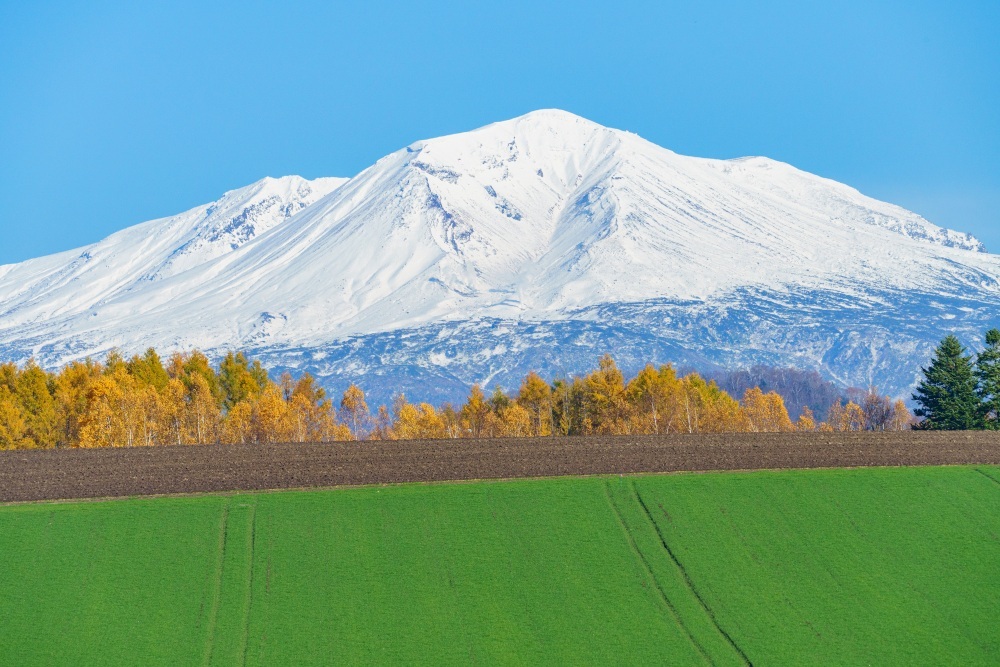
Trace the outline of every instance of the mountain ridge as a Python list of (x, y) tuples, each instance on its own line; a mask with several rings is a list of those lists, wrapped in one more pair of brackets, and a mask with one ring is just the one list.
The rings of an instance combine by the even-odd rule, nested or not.
[[(934, 337), (919, 315), (954, 326), (979, 326), (1000, 298), (1000, 260), (971, 235), (939, 227), (900, 207), (872, 199), (850, 187), (760, 156), (720, 160), (682, 156), (627, 132), (610, 129), (564, 111), (542, 110), (470, 131), (416, 142), (386, 156), (351, 179), (265, 179), (184, 213), (131, 227), (90, 246), (0, 268), (0, 354), (17, 360), (33, 355), (50, 365), (120, 347), (129, 351), (151, 345), (163, 350), (198, 348), (211, 352), (238, 347), (253, 349), (277, 366), (310, 370), (332, 380), (346, 373), (313, 360), (294, 367), (275, 351), (330, 349), (346, 341), (477, 321), (535, 324), (565, 332), (559, 321), (617, 326), (642, 345), (677, 351), (679, 340), (691, 358), (725, 367), (724, 350), (736, 350), (780, 319), (789, 332), (797, 327), (775, 304), (799, 302), (804, 294), (838, 306), (823, 319), (813, 312), (798, 318), (830, 331), (804, 358), (793, 335), (775, 357), (818, 369), (846, 384), (877, 380), (903, 392), (911, 377), (875, 372), (884, 357), (920, 363)], [(490, 336), (479, 335), (478, 350), (454, 355), (470, 364), (467, 370), (427, 348), (393, 359), (394, 365), (453, 377), (456, 388), (477, 379), (504, 377), (524, 367), (533, 348), (522, 340), (519, 361), (504, 362), (504, 354), (482, 356)], [(923, 294), (908, 312), (886, 312), (876, 329), (906, 326), (901, 339), (862, 363), (829, 355), (850, 326), (852, 309), (875, 310)], [(646, 322), (651, 336), (639, 333), (643, 304), (657, 313), (713, 312), (697, 335)], [(345, 366), (366, 373), (386, 363), (373, 352), (368, 357), (342, 356)], [(574, 339), (563, 372), (573, 372), (587, 343)], [(968, 301), (971, 313), (940, 305), (947, 300)]]

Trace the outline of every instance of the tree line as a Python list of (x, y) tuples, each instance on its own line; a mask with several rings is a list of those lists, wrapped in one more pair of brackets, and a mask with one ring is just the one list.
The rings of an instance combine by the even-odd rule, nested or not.
[(784, 399), (790, 415), (794, 421), (800, 416), (803, 408), (807, 406), (816, 414), (825, 417), (834, 403), (852, 401), (860, 404), (866, 392), (862, 389), (852, 388), (845, 390), (829, 380), (825, 380), (817, 371), (762, 365), (754, 365), (749, 367), (712, 372), (704, 377), (715, 381), (724, 390), (734, 396), (742, 396), (748, 388), (758, 387), (766, 391), (773, 390), (780, 394)]
[(370, 410), (361, 387), (351, 383), (337, 405), (307, 372), (296, 379), (287, 373), (274, 381), (261, 363), (238, 352), (228, 353), (216, 367), (202, 352), (176, 353), (164, 362), (154, 349), (127, 359), (114, 351), (101, 363), (89, 360), (73, 362), (53, 373), (30, 361), (24, 365), (0, 364), (0, 449), (75, 447), (120, 447), (240, 443), (317, 442), (378, 439), (532, 437), (590, 434), (644, 434), (807, 431), (897, 430), (908, 428), (912, 417), (901, 400), (894, 403), (873, 388), (856, 401), (836, 402), (822, 422), (806, 407), (793, 423), (780, 394), (749, 386), (739, 400), (695, 372), (680, 375), (672, 365), (649, 365), (628, 380), (609, 354), (601, 358), (597, 367), (585, 375), (548, 382), (535, 372), (528, 373), (517, 390), (509, 393), (498, 387), (488, 394), (475, 384), (462, 405), (413, 403), (400, 393), (392, 403)]

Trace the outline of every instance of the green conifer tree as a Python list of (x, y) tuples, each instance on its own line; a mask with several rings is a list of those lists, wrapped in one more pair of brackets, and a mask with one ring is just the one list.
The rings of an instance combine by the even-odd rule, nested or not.
[(194, 376), (198, 375), (202, 377), (215, 400), (221, 407), (226, 397), (226, 392), (221, 383), (219, 376), (212, 367), (207, 357), (201, 352), (196, 350), (180, 360), (183, 373), (179, 374), (180, 379), (184, 382), (189, 392), (192, 391), (195, 383)]
[(148, 348), (143, 356), (134, 356), (126, 364), (129, 373), (144, 385), (154, 387), (158, 392), (162, 392), (166, 387), (170, 379), (157, 352), (152, 348)]
[(977, 356), (975, 372), (979, 383), (979, 395), (981, 402), (981, 419), (984, 427), (993, 430), (1000, 430), (1000, 330), (993, 328), (986, 333), (986, 348)]
[(50, 383), (50, 376), (31, 358), (19, 375), (15, 389), (15, 395), (23, 414), (26, 426), (25, 437), (32, 441), (34, 447), (43, 448), (55, 447), (57, 436), (57, 408)]
[(954, 335), (949, 335), (939, 344), (929, 367), (921, 369), (925, 377), (911, 398), (921, 406), (914, 413), (923, 418), (922, 427), (937, 430), (963, 430), (981, 428), (981, 404), (977, 389), (977, 382), (970, 356), (966, 355), (966, 350)]
[(250, 399), (260, 395), (267, 382), (267, 374), (258, 361), (254, 361), (252, 366), (242, 352), (229, 352), (220, 364), (218, 376), (220, 385), (224, 396), (224, 406), (227, 411), (242, 401)]

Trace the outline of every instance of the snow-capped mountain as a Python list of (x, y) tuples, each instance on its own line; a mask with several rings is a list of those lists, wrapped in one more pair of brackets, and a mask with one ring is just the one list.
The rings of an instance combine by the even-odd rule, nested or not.
[(423, 396), (432, 385), (453, 398), (474, 381), (511, 383), (531, 367), (553, 374), (580, 371), (609, 350), (629, 365), (652, 359), (704, 367), (735, 366), (758, 362), (816, 368), (847, 385), (876, 383), (895, 393), (908, 388), (933, 345), (946, 331), (961, 330), (969, 341), (988, 323), (1000, 301), (1000, 259), (970, 235), (940, 228), (909, 211), (865, 196), (852, 188), (766, 158), (704, 159), (679, 155), (626, 132), (610, 129), (563, 111), (545, 110), (461, 134), (419, 142), (387, 156), (352, 179), (266, 179), (185, 213), (132, 227), (85, 248), (0, 268), (0, 357), (21, 360), (31, 355), (50, 365), (111, 349), (249, 349), (275, 367), (313, 371), (334, 385), (344, 378), (367, 380), (376, 393), (402, 387)]

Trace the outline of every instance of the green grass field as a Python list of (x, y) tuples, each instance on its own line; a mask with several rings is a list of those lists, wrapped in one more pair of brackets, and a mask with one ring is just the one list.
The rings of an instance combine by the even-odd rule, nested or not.
[(731, 473), (492, 482), (5, 506), (0, 511), (0, 664), (254, 665), (355, 663), (746, 664), (1000, 664), (1000, 468), (926, 468)]

